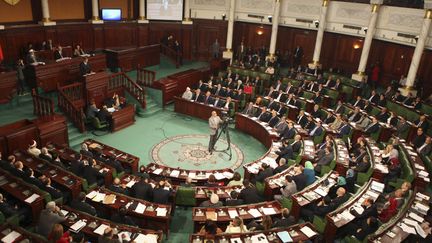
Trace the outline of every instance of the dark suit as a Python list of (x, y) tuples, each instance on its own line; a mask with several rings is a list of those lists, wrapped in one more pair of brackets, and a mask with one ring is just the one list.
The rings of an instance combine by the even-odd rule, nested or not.
[(84, 166), (82, 172), (82, 177), (84, 177), (87, 181), (89, 186), (90, 185), (95, 184), (97, 183), (98, 171), (90, 165), (86, 165), (88, 166)]
[(276, 126), (276, 125), (279, 121), (279, 117), (275, 116), (276, 117), (271, 117), (271, 118), (268, 123), (270, 127), (272, 127)]
[(379, 96), (380, 95), (376, 94), (372, 96), (367, 99), (373, 104), (377, 104), (379, 101)]
[(49, 193), (54, 200), (58, 199), (59, 198), (63, 197), (63, 195), (61, 191), (55, 188), (50, 186), (51, 187), (46, 186), (42, 189), (45, 191)]
[(291, 144), (293, 152), (296, 153), (300, 151), (301, 146), (301, 142), (300, 141), (296, 141), (298, 142), (295, 142)]
[(249, 204), (258, 203), (262, 201), (262, 200), (258, 194), (257, 190), (256, 189), (252, 187), (247, 187), (249, 188), (244, 188), (240, 193), (238, 197), (238, 198), (243, 200), (244, 202), (244, 204)]
[(203, 95), (199, 94), (197, 98), (197, 96), (195, 92), (192, 97), (192, 100), (198, 102), (203, 102), (203, 97), (204, 99)]
[(363, 100), (356, 100), (353, 104), (354, 107), (360, 107), (358, 108), (363, 109), (364, 104)]
[(244, 203), (242, 199), (227, 199), (225, 205), (228, 206), (238, 206), (243, 204)]
[(166, 190), (163, 188), (156, 188), (153, 192), (153, 202), (163, 204), (168, 204), (168, 200), (171, 192), (171, 190)]
[(346, 124), (344, 124), (339, 130), (339, 135), (341, 136), (348, 135), (350, 133), (351, 129), (350, 125)]
[(308, 122), (307, 118), (304, 114), (304, 116), (300, 117), (297, 118), (297, 122), (300, 126), (304, 128), (305, 127), (307, 122)]
[(427, 130), (429, 125), (427, 121), (423, 121), (420, 125), (421, 126), (419, 126), (420, 120), (416, 120), (414, 123), (415, 125), (421, 128), (422, 128), (425, 133), (426, 133)]
[(136, 224), (130, 217), (125, 215), (121, 215), (117, 213), (112, 215), (111, 220), (112, 221), (116, 223), (128, 225), (132, 226), (136, 226)]
[(289, 159), (293, 159), (294, 158), (292, 146), (289, 144), (286, 146), (281, 148), (280, 151), (276, 151), (276, 153), (278, 156), (277, 160), (281, 159), (279, 158), (284, 158), (288, 161)]
[(97, 115), (98, 119), (102, 122), (108, 121), (111, 117), (111, 115), (107, 110), (103, 109), (101, 109), (98, 113)]
[(271, 114), (268, 112), (262, 113), (262, 112), (257, 116), (260, 121), (265, 122), (269, 122), (271, 118)]
[(75, 209), (79, 211), (81, 211), (89, 214), (95, 216), (97, 215), (96, 209), (92, 206), (89, 204), (85, 202), (80, 201), (77, 199), (72, 200), (72, 201), (70, 206)]
[(289, 167), (288, 164), (284, 164), (284, 165), (276, 167), (273, 171), (273, 174), (278, 174), (285, 170)]
[(345, 107), (342, 105), (338, 106), (337, 106), (334, 111), (335, 111), (335, 113), (339, 114), (343, 114), (345, 110)]
[(55, 60), (57, 60), (63, 58), (62, 53), (57, 50), (54, 52), (54, 56)]
[(289, 218), (284, 218), (276, 220), (274, 223), (272, 227), (274, 228), (283, 227), (290, 227), (290, 226), (295, 224), (295, 222), (296, 222), (294, 217), (292, 216), (287, 217)]
[(87, 63), (86, 65), (84, 62), (81, 62), (79, 66), (79, 68), (81, 76), (83, 76), (92, 72), (91, 68), (90, 64)]
[(5, 218), (8, 218), (12, 216), (17, 214), (18, 213), (13, 206), (10, 205), (6, 202), (1, 202), (0, 205), (0, 212), (4, 214)]
[(293, 179), (296, 185), (297, 189), (297, 191), (301, 191), (302, 190), (306, 187), (307, 183), (307, 177), (304, 173), (300, 173), (300, 174), (294, 176)]
[(139, 181), (132, 186), (131, 191), (131, 195), (136, 198), (142, 199), (147, 201), (151, 201), (152, 197), (152, 194), (153, 190), (150, 184), (143, 181)]
[(378, 132), (380, 127), (378, 123), (374, 123), (376, 124), (372, 124), (368, 126), (365, 130), (365, 133), (372, 134)]
[(378, 121), (385, 123), (386, 123), (388, 118), (389, 118), (389, 114), (387, 113), (379, 113), (376, 117)]
[(268, 168), (264, 170), (259, 172), (257, 176), (255, 178), (257, 183), (258, 182), (264, 182), (265, 179), (273, 175), (273, 169), (270, 167), (268, 167)]
[(127, 195), (128, 195), (128, 192), (126, 188), (121, 188), (123, 187), (119, 186), (113, 184), (113, 185), (108, 186), (108, 189), (111, 191), (122, 194)]
[(287, 128), (282, 132), (281, 137), (284, 139), (291, 139), (296, 135), (296, 131), (295, 128), (291, 128), (291, 130), (289, 127), (285, 127)]

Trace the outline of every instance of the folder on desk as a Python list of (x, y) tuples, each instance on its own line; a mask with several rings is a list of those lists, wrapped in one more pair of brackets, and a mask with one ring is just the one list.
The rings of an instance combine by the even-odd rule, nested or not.
[(103, 204), (114, 204), (116, 199), (116, 195), (112, 194), (105, 196), (103, 200)]
[(214, 211), (206, 211), (206, 219), (209, 220), (213, 221), (217, 221), (217, 213)]
[(287, 231), (280, 231), (282, 232), (278, 232), (277, 235), (282, 242), (285, 243), (293, 242), (292, 238), (291, 237)]
[(31, 196), (26, 199), (25, 198), (25, 202), (30, 203), (30, 204), (34, 202), (36, 199), (40, 197), (39, 195), (34, 193), (35, 194), (31, 194), (33, 195)]
[(22, 235), (19, 232), (13, 231), (11, 232), (1, 239), (2, 242), (6, 243), (13, 242)]

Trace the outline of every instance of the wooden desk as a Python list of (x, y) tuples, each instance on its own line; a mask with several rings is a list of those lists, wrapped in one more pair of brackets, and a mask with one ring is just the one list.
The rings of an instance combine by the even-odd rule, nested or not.
[[(219, 170), (188, 170), (170, 167), (153, 163), (151, 163), (146, 166), (146, 172), (150, 174), (153, 178), (162, 176), (166, 178), (170, 179), (173, 185), (178, 185), (184, 182), (189, 176), (193, 180), (195, 184), (199, 186), (205, 184), (208, 180), (209, 175), (213, 174), (216, 178), (216, 181), (221, 184), (227, 184), (229, 180), (233, 177), (234, 171), (228, 168)], [(177, 176), (173, 176), (172, 173), (175, 171), (179, 171), (181, 173)], [(219, 175), (221, 178), (218, 180)]]
[(230, 198), (230, 193), (235, 190), (239, 192), (242, 188), (243, 190), (243, 186), (224, 186), (214, 187), (198, 186), (194, 188), (195, 192), (196, 206), (198, 206), (203, 202), (210, 199), (210, 195), (214, 193), (215, 193), (219, 196), (219, 200), (223, 202), (227, 200), (226, 199)]
[(341, 175), (345, 175), (349, 167), (349, 152), (347, 147), (345, 143), (342, 139), (334, 139), (333, 142), (336, 151), (335, 156), (336, 154), (336, 166), (335, 170)]
[(6, 223), (1, 225), (0, 226), (0, 239), (2, 239), (6, 236), (11, 232), (13, 231), (17, 232), (21, 235), (12, 242), (26, 242), (39, 243), (43, 243), (47, 242), (46, 239), (45, 239), (40, 236), (36, 234), (31, 233), (23, 228), (13, 225)]
[[(2, 185), (0, 186), (0, 190), (3, 191), (12, 196), (22, 203), (29, 207), (31, 209), (32, 213), (33, 222), (36, 222), (39, 217), (41, 210), (43, 210), (45, 206), (44, 196), (45, 192), (36, 187), (32, 185), (27, 183), (20, 178), (16, 177), (12, 175), (8, 172), (0, 168), (0, 181)], [(33, 195), (38, 193), (39, 197), (31, 203), (25, 202), (26, 199)]]
[(403, 142), (399, 140), (400, 147), (399, 145), (399, 147), (402, 154), (402, 156), (406, 156), (407, 160), (408, 158), (409, 165), (412, 169), (414, 178), (413, 184), (420, 190), (418, 191), (425, 191), (428, 186), (430, 182), (431, 177), (424, 164), (421, 157), (413, 147), (408, 145), (406, 142)]
[[(292, 198), (292, 202), (291, 215), (297, 220), (298, 220), (300, 216), (300, 212), (301, 208), (322, 198), (322, 196), (314, 192), (314, 190), (323, 185), (323, 182), (327, 180), (331, 181), (328, 186), (325, 187), (330, 188), (336, 184), (336, 180), (337, 180), (335, 172), (331, 171), (330, 172), (326, 174), (317, 180), (312, 184), (302, 190), (302, 191), (298, 192), (291, 196)], [(304, 196), (308, 194), (306, 193), (311, 193), (315, 196), (314, 197), (309, 199)]]
[(260, 212), (261, 216), (264, 215), (262, 208), (273, 208), (275, 213), (267, 214), (273, 217), (280, 217), (282, 208), (282, 205), (277, 201), (270, 201), (267, 202), (252, 204), (237, 206), (228, 206), (212, 208), (202, 207), (195, 207), (191, 210), (193, 211), (192, 219), (194, 222), (194, 232), (198, 232), (207, 220), (207, 214), (212, 213), (217, 213), (217, 220), (215, 221), (218, 225), (220, 227), (225, 231), (226, 226), (230, 223), (231, 219), (228, 213), (229, 210), (233, 210), (237, 211), (238, 216), (244, 220), (246, 225), (249, 220), (257, 219), (248, 212), (249, 210), (254, 209), (258, 210)]
[(105, 50), (106, 55), (107, 65), (112, 71), (116, 71), (117, 68), (119, 68), (123, 71), (129, 71), (135, 69), (139, 66), (144, 67), (156, 65), (160, 63), (160, 44), (151, 45), (135, 48), (125, 49), (121, 50), (109, 49)]
[(275, 195), (279, 195), (281, 194), (280, 189), (284, 186), (283, 182), (285, 181), (285, 176), (289, 175), (294, 176), (294, 169), (295, 165), (292, 165), (280, 173), (276, 174), (265, 179), (265, 184), (264, 195), (265, 195), (267, 199), (271, 199)]
[(254, 137), (258, 140), (268, 148), (270, 148), (272, 144), (273, 140), (277, 139), (278, 135), (274, 132), (272, 132), (259, 122), (254, 120), (250, 117), (242, 114), (240, 113), (236, 113), (236, 118), (235, 116), (236, 124), (236, 129), (237, 129), (246, 133)]
[(137, 172), (138, 170), (139, 161), (139, 157), (130, 154), (122, 151), (115, 148), (92, 139), (88, 139), (84, 141), (88, 146), (89, 150), (95, 151), (95, 147), (101, 149), (103, 154), (108, 157), (117, 159), (121, 163), (123, 167), (127, 168), (133, 173)]
[[(61, 206), (61, 209), (68, 212), (66, 216), (67, 220), (63, 221), (62, 225), (69, 229), (73, 225), (80, 220), (86, 221), (87, 225), (82, 228), (79, 232), (85, 235), (88, 239), (92, 241), (97, 242), (98, 238), (100, 235), (94, 232), (100, 225), (104, 224), (117, 229), (118, 232), (128, 232), (134, 234), (132, 235), (139, 234), (144, 234), (142, 235), (150, 234), (157, 235), (157, 242), (162, 242), (163, 234), (160, 230), (156, 231), (147, 229), (144, 229), (132, 226), (115, 223), (111, 221), (90, 215), (77, 210), (72, 208), (68, 206)], [(90, 227), (90, 224), (94, 224), (94, 228)], [(138, 235), (134, 236), (137, 237)]]
[[(101, 211), (109, 215), (116, 213), (121, 206), (125, 206), (125, 208), (127, 204), (131, 205), (127, 207), (127, 215), (135, 219), (140, 228), (146, 228), (156, 230), (162, 229), (168, 237), (170, 228), (171, 214), (171, 206), (169, 205), (158, 204), (134, 198), (121, 194), (110, 191), (104, 188), (97, 188), (86, 195), (88, 196), (92, 193), (97, 191), (104, 194), (109, 195), (115, 195), (116, 199), (113, 204), (105, 204), (102, 202), (96, 202), (91, 199), (87, 197), (87, 201), (93, 205), (94, 205), (96, 209)], [(141, 213), (136, 212), (135, 209), (139, 202), (140, 203), (146, 206), (145, 212)], [(156, 209), (159, 208), (164, 208), (167, 210), (167, 214), (164, 216), (157, 216)]]
[(258, 159), (249, 163), (243, 165), (244, 170), (244, 174), (243, 178), (252, 181), (259, 172), (259, 170), (261, 167), (262, 163), (266, 163), (268, 165), (272, 168), (274, 169), (279, 165), (276, 163), (276, 159), (278, 156), (275, 152), (279, 150), (279, 146), (280, 148), (282, 146), (281, 142), (273, 142), (271, 146), (265, 154)]
[(374, 168), (372, 176), (372, 178), (374, 178), (380, 182), (383, 182), (385, 175), (388, 174), (388, 169), (387, 165), (381, 163), (382, 161), (382, 156), (381, 151), (374, 140), (370, 138), (366, 138), (365, 143), (366, 141), (366, 147), (368, 151), (368, 156), (369, 154), (370, 158), (371, 167)]
[[(269, 242), (276, 243), (282, 243), (282, 241), (275, 235), (279, 232), (286, 231), (290, 233), (294, 231), (298, 234), (295, 237), (291, 236), (293, 242), (307, 242), (308, 240), (312, 240), (319, 234), (316, 229), (314, 225), (308, 222), (306, 223), (298, 224), (285, 228), (276, 228), (264, 231), (257, 231), (245, 233), (224, 233), (213, 236), (206, 236), (197, 233), (190, 235), (189, 243), (204, 243), (204, 240), (215, 240), (215, 242), (221, 242), (225, 239), (228, 242), (232, 242), (231, 239), (240, 238), (244, 242), (248, 242), (247, 240), (256, 235), (260, 234), (264, 234)], [(307, 226), (317, 234), (310, 238), (303, 233), (300, 229)]]
[(20, 120), (0, 127), (0, 150), (2, 153), (4, 159), (7, 155), (11, 155), (14, 151), (22, 149), (24, 150), (28, 148), (29, 143), (33, 140), (39, 142), (38, 135), (38, 131), (36, 125), (29, 120), (25, 119), (26, 120)]
[[(33, 82), (36, 86), (42, 88), (46, 92), (53, 91), (57, 89), (57, 85), (63, 86), (72, 82), (81, 80), (81, 76), (79, 72), (79, 65), (83, 59), (82, 57), (78, 57), (64, 60), (58, 62), (52, 61), (47, 62), (46, 65), (28, 66), (26, 71), (30, 77), (28, 81)], [(105, 54), (98, 54), (89, 58), (89, 64), (92, 65), (92, 70), (97, 71), (106, 69), (106, 65), (103, 60), (105, 59)]]
[(135, 109), (134, 105), (130, 104), (127, 105), (127, 106), (119, 110), (112, 113), (112, 132), (114, 132), (120, 130), (133, 124), (134, 124), (135, 120)]
[[(72, 165), (73, 163), (77, 163), (80, 155), (80, 153), (75, 151), (72, 149), (68, 147), (62, 146), (55, 144), (47, 144), (47, 147), (50, 152), (54, 152), (58, 154), (62, 162), (64, 162), (69, 165)], [(99, 171), (103, 170), (104, 181), (104, 185), (107, 186), (111, 185), (113, 180), (113, 176), (115, 172), (114, 168), (98, 160), (96, 160), (95, 159), (96, 163), (95, 169)], [(85, 159), (90, 162), (93, 158), (88, 157), (84, 155), (82, 155), (84, 160)]]
[[(14, 153), (16, 160), (23, 162), (24, 166), (31, 168), (35, 173), (35, 174), (44, 175), (52, 180), (52, 183), (58, 186), (71, 193), (73, 199), (77, 198), (82, 188), (82, 182), (83, 178), (73, 174), (73, 173), (43, 160), (32, 156), (23, 151), (19, 151)], [(70, 180), (74, 180), (72, 184), (66, 183)]]
[(0, 104), (4, 104), (10, 102), (16, 93), (17, 89), (17, 81), (18, 83), (17, 77), (17, 73), (14, 71), (11, 71), (7, 72), (0, 72)]
[(204, 103), (195, 102), (181, 98), (177, 97), (174, 97), (174, 110), (175, 112), (195, 117), (205, 120), (208, 120), (211, 116), (212, 111), (216, 111), (220, 117), (223, 110), (224, 109), (217, 107), (215, 107), (203, 104)]

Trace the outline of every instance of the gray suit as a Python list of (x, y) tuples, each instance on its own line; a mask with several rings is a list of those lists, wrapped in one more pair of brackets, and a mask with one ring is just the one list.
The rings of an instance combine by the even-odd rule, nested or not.
[(59, 223), (64, 222), (65, 218), (61, 212), (57, 214), (47, 209), (43, 209), (45, 210), (42, 210), (40, 215), (39, 220), (37, 227), (38, 233), (46, 237), (48, 237), (48, 236), (52, 229), (53, 225)]
[(217, 132), (220, 123), (222, 123), (222, 121), (220, 117), (218, 116), (211, 116), (209, 119), (210, 136), (209, 147), (209, 152), (211, 152), (213, 151), (216, 140)]

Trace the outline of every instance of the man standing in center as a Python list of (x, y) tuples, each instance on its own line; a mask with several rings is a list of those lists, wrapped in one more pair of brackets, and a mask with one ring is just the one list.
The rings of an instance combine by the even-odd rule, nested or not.
[(215, 143), (216, 143), (217, 133), (219, 126), (223, 121), (221, 119), (217, 114), (216, 111), (212, 111), (212, 114), (209, 120), (210, 135), (209, 148), (208, 148), (210, 155), (213, 152)]

